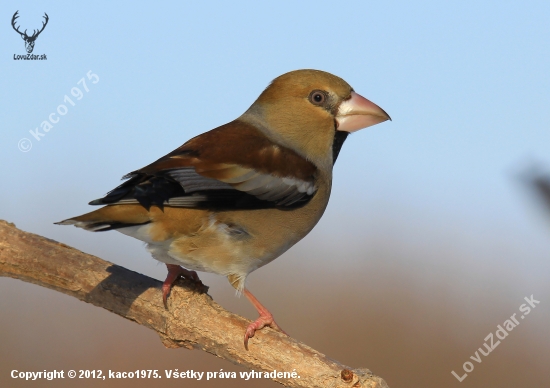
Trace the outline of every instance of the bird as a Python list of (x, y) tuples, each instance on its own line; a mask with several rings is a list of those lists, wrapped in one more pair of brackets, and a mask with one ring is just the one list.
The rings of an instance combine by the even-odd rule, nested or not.
[(162, 286), (164, 306), (168, 308), (167, 299), (173, 284), (180, 276), (202, 285), (196, 271), (203, 271), (225, 276), (239, 294), (244, 293), (260, 316), (246, 327), (243, 346), (248, 350), (249, 339), (259, 330), (267, 326), (286, 334), (276, 323), (271, 312), (258, 301), (245, 285), (245, 280), (250, 273), (277, 258), (308, 234), (318, 222), (326, 209), (331, 192), (333, 167), (344, 142), (350, 133), (392, 119), (383, 109), (359, 94), (342, 78), (320, 70), (302, 69), (286, 73), (274, 79), (249, 108), (237, 119), (194, 137), (173, 151), (144, 167), (124, 176), (125, 181), (101, 198), (91, 201), (89, 205), (105, 205), (97, 210), (56, 223), (62, 225), (71, 225), (95, 232), (114, 230), (144, 242), (152, 257), (166, 265), (168, 274)]

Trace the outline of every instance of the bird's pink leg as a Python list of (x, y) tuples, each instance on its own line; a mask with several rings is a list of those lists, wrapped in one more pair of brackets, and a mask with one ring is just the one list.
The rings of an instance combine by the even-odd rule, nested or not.
[(173, 284), (176, 281), (178, 277), (182, 276), (193, 281), (199, 285), (204, 286), (200, 280), (196, 272), (185, 269), (178, 265), (166, 264), (168, 270), (168, 274), (162, 286), (163, 296), (163, 302), (166, 309), (167, 307), (167, 298)]
[(248, 339), (254, 336), (256, 330), (259, 330), (266, 326), (268, 326), (287, 335), (276, 323), (273, 318), (272, 314), (261, 304), (251, 292), (245, 288), (244, 293), (247, 298), (252, 304), (256, 309), (260, 315), (258, 319), (251, 323), (247, 328), (244, 337), (244, 344), (247, 351), (248, 349)]

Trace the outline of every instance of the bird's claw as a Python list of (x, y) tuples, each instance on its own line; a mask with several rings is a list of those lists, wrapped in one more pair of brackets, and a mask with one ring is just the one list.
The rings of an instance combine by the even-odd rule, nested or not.
[(248, 340), (253, 337), (254, 337), (256, 330), (259, 330), (267, 326), (288, 336), (288, 334), (281, 329), (274, 320), (272, 314), (263, 314), (259, 318), (247, 326), (244, 337), (244, 345), (246, 350), (248, 351)]
[(168, 309), (167, 302), (167, 297), (169, 293), (171, 288), (171, 284), (167, 285), (165, 284), (164, 283), (162, 287), (163, 295), (163, 302), (165, 309)]
[(171, 289), (174, 283), (178, 278), (182, 277), (187, 279), (193, 282), (196, 288), (199, 292), (204, 293), (208, 291), (208, 286), (204, 285), (201, 280), (200, 280), (196, 271), (191, 271), (183, 268), (177, 265), (173, 265), (167, 264), (168, 271), (168, 275), (162, 286), (163, 298), (163, 303), (166, 309), (168, 309), (167, 303), (167, 299)]

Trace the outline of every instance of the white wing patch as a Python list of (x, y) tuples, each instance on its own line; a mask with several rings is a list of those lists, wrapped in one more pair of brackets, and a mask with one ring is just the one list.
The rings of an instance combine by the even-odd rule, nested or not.
[[(252, 169), (245, 168), (240, 166), (228, 166), (227, 169), (219, 170), (219, 172), (230, 172), (231, 177), (216, 179), (205, 177), (196, 172), (194, 167), (190, 167), (172, 170), (168, 172), (169, 176), (178, 181), (187, 193), (210, 190), (236, 189), (255, 196), (260, 199), (268, 201), (275, 202), (279, 205), (291, 205), (305, 196), (311, 196), (316, 192), (317, 188), (314, 183), (295, 178), (287, 177), (281, 178), (270, 174), (260, 173)], [(173, 206), (179, 206), (171, 201), (177, 198), (172, 198), (169, 204)]]
[[(168, 206), (177, 207), (194, 208), (200, 203), (208, 200), (208, 197), (205, 195), (197, 194), (193, 194), (188, 196), (173, 197), (165, 201), (164, 200), (164, 205)], [(127, 199), (122, 199), (113, 204), (119, 205), (120, 204), (139, 204), (138, 200), (133, 198), (129, 198)]]
[(167, 174), (178, 182), (182, 186), (186, 193), (193, 193), (199, 191), (233, 189), (231, 185), (216, 179), (205, 177), (197, 173), (193, 167), (187, 167), (185, 168), (181, 168), (168, 171)]

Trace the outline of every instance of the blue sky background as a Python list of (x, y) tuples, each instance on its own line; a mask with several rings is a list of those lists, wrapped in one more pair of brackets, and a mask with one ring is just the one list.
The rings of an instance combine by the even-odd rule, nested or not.
[[(405, 276), (414, 290), (432, 295), (446, 291), (460, 312), (470, 311), (470, 301), (480, 297), (490, 306), (503, 304), (504, 311), (514, 311), (524, 296), (535, 294), (549, 302), (550, 221), (517, 177), (534, 163), (550, 167), (550, 3), (546, 1), (375, 2), (365, 1), (330, 2), (326, 1), (230, 2), (39, 2), (3, 1), (0, 7), (0, 100), (2, 129), (0, 133), (0, 218), (16, 223), (19, 228), (55, 239), (162, 280), (166, 269), (152, 261), (139, 242), (117, 233), (88, 233), (75, 228), (57, 226), (52, 223), (93, 209), (86, 204), (118, 185), (121, 176), (160, 157), (192, 137), (234, 119), (243, 113), (274, 77), (293, 69), (317, 68), (343, 77), (356, 91), (384, 108), (394, 120), (360, 131), (348, 139), (336, 164), (333, 194), (326, 214), (314, 231), (294, 249), (250, 277), (251, 289), (272, 298), (273, 274), (283, 272), (298, 283), (313, 273), (334, 273), (334, 278), (343, 281), (341, 273), (362, 271), (367, 278), (382, 270), (390, 283), (396, 274)], [(49, 23), (37, 40), (34, 54), (47, 54), (47, 61), (14, 61), (13, 54), (25, 54), (24, 43), (9, 24), (15, 10), (20, 10), (19, 25), (30, 30), (40, 27), (43, 12), (49, 13)], [(66, 94), (76, 103), (39, 142), (30, 135), (62, 103)], [(79, 102), (69, 93), (90, 70), (100, 77)], [(232, 294), (224, 279), (205, 275), (220, 299)], [(473, 334), (472, 352), (491, 327), (501, 322), (501, 316), (488, 316), (489, 325)], [(550, 313), (544, 306), (531, 325), (547, 326)], [(33, 142), (28, 153), (17, 148), (22, 137)], [(468, 349), (458, 358), (467, 360)]]

